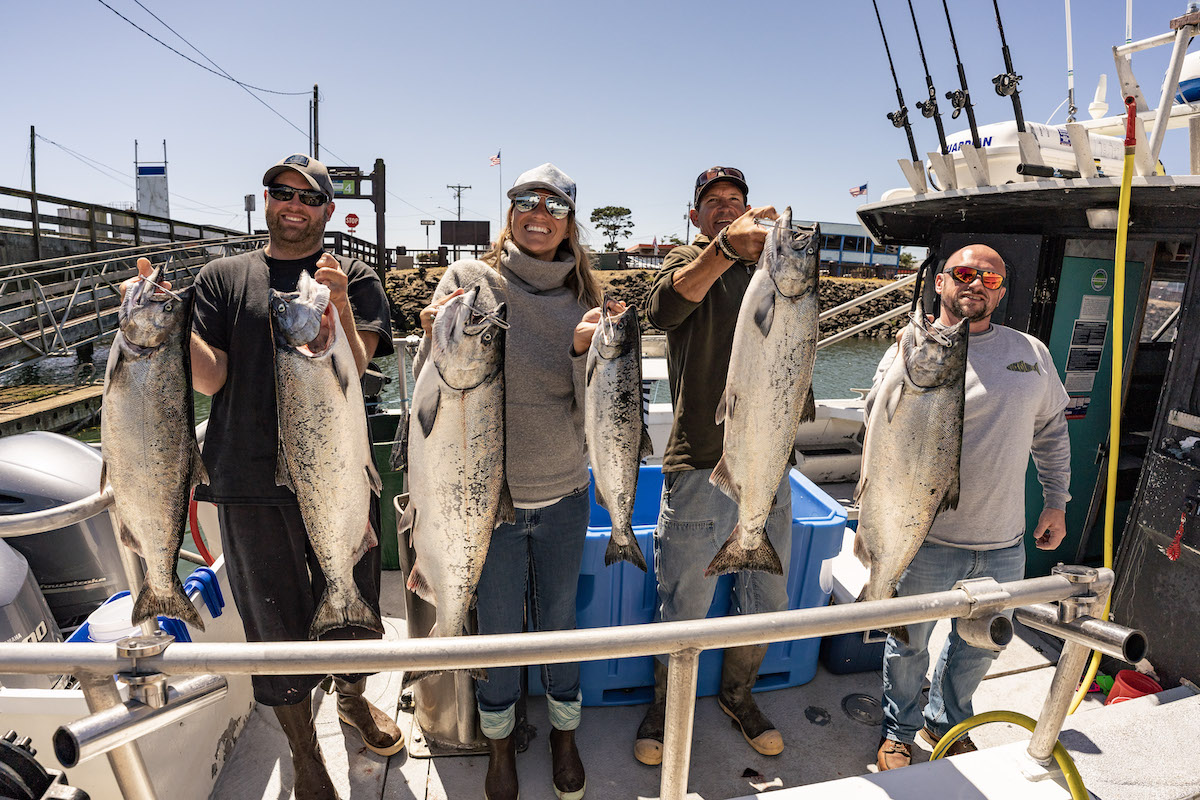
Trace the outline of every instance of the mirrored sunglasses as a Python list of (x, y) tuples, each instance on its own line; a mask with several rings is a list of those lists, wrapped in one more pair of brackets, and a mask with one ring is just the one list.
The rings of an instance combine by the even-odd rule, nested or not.
[(985, 271), (970, 267), (959, 266), (947, 271), (958, 281), (964, 284), (970, 284), (978, 277), (986, 288), (993, 290), (1000, 288), (1005, 283), (1005, 277), (998, 272)]
[(714, 179), (723, 177), (728, 178), (734, 178), (745, 182), (744, 174), (738, 169), (729, 167), (714, 167), (705, 171), (697, 178), (696, 185), (698, 187)]
[(513, 201), (516, 210), (522, 213), (527, 213), (536, 209), (539, 203), (544, 199), (547, 212), (556, 219), (564, 219), (570, 213), (570, 207), (566, 201), (554, 195), (543, 196), (535, 193), (524, 193), (514, 196)]
[(328, 202), (327, 196), (322, 192), (315, 190), (299, 190), (291, 187), (280, 185), (273, 185), (267, 188), (268, 194), (271, 198), (281, 202), (288, 202), (298, 193), (301, 202), (306, 205), (315, 207), (320, 206)]

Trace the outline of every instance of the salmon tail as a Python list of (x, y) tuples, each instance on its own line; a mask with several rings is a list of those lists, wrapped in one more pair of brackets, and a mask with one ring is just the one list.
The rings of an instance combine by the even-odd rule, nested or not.
[(474, 680), (488, 681), (488, 675), (487, 670), (483, 668), (473, 668), (466, 670), (421, 670), (405, 672), (401, 683), (402, 689), (406, 689), (423, 679), (437, 675), (447, 674), (451, 674), (455, 672), (465, 672), (471, 676)]
[(360, 627), (380, 633), (385, 632), (379, 612), (369, 606), (358, 591), (357, 587), (353, 587), (351, 600), (341, 609), (332, 602), (330, 589), (327, 587), (318, 604), (309, 631), (309, 638), (315, 640), (331, 630), (347, 627)]
[(740, 502), (739, 496), (740, 494), (734, 483), (727, 464), (725, 455), (723, 454), (717, 465), (713, 469), (709, 479), (710, 483), (716, 486), (725, 494), (736, 502)]
[(648, 572), (647, 563), (634, 535), (631, 525), (626, 525), (625, 537), (630, 544), (620, 546), (615, 535), (611, 536), (605, 552), (605, 565), (610, 566), (619, 561), (627, 561), (640, 569), (644, 572)]
[(201, 631), (205, 630), (204, 622), (184, 592), (181, 583), (176, 576), (171, 592), (163, 594), (156, 593), (148, 583), (144, 584), (134, 604), (131, 620), (136, 624), (154, 620), (160, 615), (178, 619)]
[(898, 626), (896, 627), (880, 629), (886, 633), (905, 645), (908, 645), (910, 641), (907, 626)]
[(738, 525), (707, 567), (704, 574), (708, 577), (744, 570), (756, 570), (781, 575), (783, 574), (782, 564), (776, 551), (765, 534), (759, 547), (749, 551), (740, 544), (740, 525)]

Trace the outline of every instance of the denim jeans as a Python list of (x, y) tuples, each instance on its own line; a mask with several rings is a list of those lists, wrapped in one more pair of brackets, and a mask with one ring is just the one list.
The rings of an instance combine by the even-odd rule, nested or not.
[[(654, 538), (659, 604), (657, 618), (664, 621), (705, 618), (713, 601), (717, 578), (704, 577), (703, 572), (737, 525), (738, 505), (709, 481), (710, 469), (665, 473), (660, 515)], [(776, 504), (768, 516), (767, 534), (784, 567), (785, 575), (774, 575), (759, 571), (742, 571), (734, 574), (731, 614), (744, 614), (784, 610), (788, 609), (787, 574), (791, 549), (791, 492), (789, 476), (785, 474), (776, 493)]]
[[(939, 738), (960, 722), (973, 716), (972, 697), (998, 653), (968, 645), (957, 635), (957, 620), (952, 620), (952, 630), (939, 657), (931, 681), (929, 701), (922, 715), (919, 702), (929, 662), (928, 644), (935, 621), (907, 625), (910, 642), (907, 646), (888, 636), (883, 664), (883, 735), (887, 738), (911, 744), (923, 723)], [(950, 590), (958, 580), (988, 576), (1000, 582), (1020, 580), (1024, 577), (1025, 551), (1023, 542), (999, 550), (972, 550), (927, 543), (921, 547), (898, 584), (896, 596), (908, 596)]]
[[(478, 631), (482, 634), (510, 633), (523, 631), (527, 598), (535, 631), (570, 630), (576, 626), (576, 594), (590, 508), (587, 486), (549, 506), (537, 509), (516, 509), (514, 523), (504, 523), (494, 530), (477, 591)], [(507, 737), (515, 722), (515, 706), (521, 692), (519, 667), (488, 668), (488, 681), (476, 681), (476, 695), (484, 734), (494, 739)], [(581, 701), (578, 663), (543, 665), (542, 678), (546, 687), (552, 725), (562, 731), (577, 728)]]

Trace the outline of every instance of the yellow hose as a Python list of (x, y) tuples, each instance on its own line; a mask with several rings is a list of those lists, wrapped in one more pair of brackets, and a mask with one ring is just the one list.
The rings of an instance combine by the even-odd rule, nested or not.
[[(1007, 722), (1023, 727), (1032, 733), (1037, 723), (1028, 716), (1013, 711), (992, 711), (976, 715), (955, 726), (940, 739), (933, 751), (930, 760), (940, 759), (951, 746), (971, 729), (992, 722)], [(1062, 772), (1073, 800), (1090, 800), (1090, 795), (1084, 786), (1082, 779), (1073, 760), (1061, 742), (1056, 741), (1053, 751), (1053, 756)]]
[[(1125, 101), (1127, 110), (1127, 133), (1119, 198), (1114, 266), (1113, 347), (1110, 394), (1110, 423), (1104, 530), (1104, 567), (1112, 569), (1114, 560), (1113, 547), (1118, 459), (1119, 455), (1121, 403), (1123, 370), (1123, 320), (1126, 268), (1126, 250), (1130, 208), (1131, 182), (1134, 165), (1135, 143), (1133, 126), (1137, 117), (1133, 97), (1127, 97)], [(1068, 714), (1074, 713), (1088, 692), (1098, 671), (1101, 655), (1099, 651), (1093, 651), (1088, 668), (1069, 708)], [(1111, 592), (1106, 601), (1101, 619), (1108, 620), (1111, 603)]]

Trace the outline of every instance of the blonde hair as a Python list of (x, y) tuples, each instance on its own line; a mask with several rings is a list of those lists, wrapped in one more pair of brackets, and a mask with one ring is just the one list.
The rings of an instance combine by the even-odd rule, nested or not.
[[(565, 285), (573, 291), (577, 299), (584, 307), (589, 309), (600, 305), (602, 298), (602, 292), (593, 272), (590, 251), (583, 242), (584, 235), (572, 211), (568, 218), (568, 229), (566, 242), (575, 260), (575, 266), (565, 281)], [(480, 259), (498, 272), (499, 261), (506, 242), (513, 240), (511, 232), (514, 208), (511, 203), (508, 209), (504, 226), (491, 250)]]

